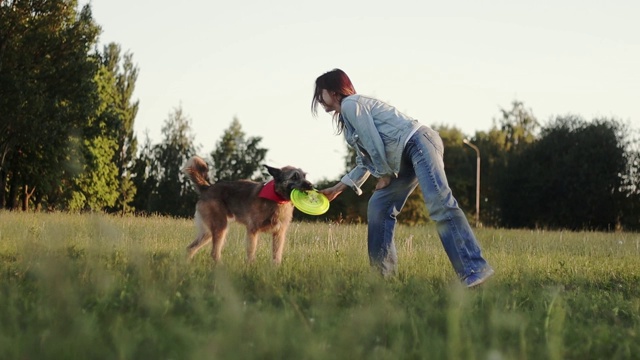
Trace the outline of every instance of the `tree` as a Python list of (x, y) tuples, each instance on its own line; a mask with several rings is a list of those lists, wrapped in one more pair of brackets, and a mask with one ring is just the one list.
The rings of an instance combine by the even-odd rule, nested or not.
[(131, 171), (137, 150), (137, 140), (134, 134), (134, 122), (138, 111), (139, 101), (132, 101), (133, 94), (138, 74), (138, 68), (132, 62), (133, 55), (127, 51), (122, 58), (119, 44), (111, 43), (104, 47), (101, 59), (101, 63), (111, 76), (109, 86), (113, 89), (111, 102), (105, 104), (115, 115), (115, 122), (112, 128), (117, 147), (114, 154), (113, 161), (118, 171), (117, 177), (118, 183), (118, 195), (112, 211), (128, 212), (130, 208), (130, 203), (133, 199), (136, 190), (133, 184)]
[(539, 127), (539, 123), (530, 109), (526, 109), (522, 101), (513, 100), (511, 110), (500, 109), (502, 117), (498, 120), (500, 128), (504, 136), (504, 149), (508, 152), (517, 152), (527, 145), (533, 142), (536, 138), (536, 133)]
[(85, 5), (79, 13), (75, 10), (78, 2), (71, 0), (31, 1), (14, 0), (0, 2), (0, 87), (0, 185), (2, 206), (14, 209), (20, 197), (24, 210), (29, 206), (31, 195), (36, 194), (38, 199), (60, 197), (60, 185), (73, 169), (70, 165), (71, 144), (86, 120), (95, 113), (97, 98), (94, 79), (97, 69), (95, 58), (88, 53), (97, 40), (99, 28), (93, 21), (89, 5)]
[(120, 179), (118, 165), (118, 134), (122, 126), (122, 113), (117, 107), (119, 93), (115, 85), (115, 75), (109, 67), (101, 63), (95, 78), (99, 100), (98, 105), (93, 116), (88, 119), (83, 127), (79, 147), (80, 171), (71, 179), (72, 189), (66, 208), (73, 210), (102, 210), (115, 205), (120, 193)]
[(135, 160), (131, 172), (133, 185), (136, 190), (131, 205), (136, 212), (148, 214), (152, 212), (150, 200), (157, 191), (159, 176), (159, 167), (154, 153), (156, 149), (152, 144), (148, 133), (146, 133), (144, 143), (140, 153)]
[[(104, 47), (104, 53), (98, 54), (99, 68), (95, 78), (99, 100), (96, 112), (85, 124), (82, 131), (81, 154), (84, 161), (81, 165), (81, 171), (72, 181), (74, 189), (67, 208), (74, 210), (87, 209), (95, 210), (128, 211), (135, 192), (131, 176), (131, 169), (137, 145), (133, 130), (134, 119), (138, 108), (138, 102), (130, 102), (138, 70), (132, 63), (132, 55), (128, 53), (121, 59), (119, 45), (112, 43)], [(120, 65), (123, 61), (122, 70)]]
[(183, 174), (182, 169), (190, 157), (194, 156), (197, 151), (193, 144), (193, 137), (190, 126), (190, 120), (179, 105), (169, 116), (162, 127), (163, 141), (155, 147), (154, 152), (157, 167), (157, 186), (150, 199), (150, 210), (155, 213), (183, 217), (192, 216), (197, 198), (197, 196), (189, 179)]
[(465, 210), (470, 213), (474, 212), (475, 207), (476, 185), (476, 155), (475, 151), (464, 144), (463, 141), (466, 137), (459, 128), (442, 125), (437, 126), (431, 126), (434, 130), (438, 131), (443, 141), (444, 147), (444, 165), (448, 183), (461, 209)]
[(618, 226), (624, 205), (623, 181), (621, 176), (627, 169), (622, 127), (614, 120), (599, 119), (589, 123), (577, 116), (570, 115), (557, 118), (544, 129), (540, 139), (514, 158), (510, 164), (509, 181), (504, 189), (505, 195), (502, 206), (504, 225), (510, 227), (532, 227), (607, 230), (613, 230)]
[(116, 145), (113, 139), (100, 135), (94, 138), (90, 138), (83, 140), (83, 158), (86, 160), (82, 171), (72, 180), (76, 191), (72, 191), (72, 195), (66, 207), (70, 210), (87, 210), (100, 211), (106, 207), (114, 205), (118, 195), (117, 169), (112, 160), (116, 149)]
[(625, 196), (624, 202), (624, 206), (620, 220), (620, 224), (624, 229), (640, 230), (640, 137), (632, 138), (632, 132), (628, 132), (629, 136), (629, 141), (625, 144), (627, 149), (626, 155), (627, 163), (627, 169), (622, 177), (622, 191)]
[(267, 149), (259, 148), (262, 137), (250, 137), (246, 139), (240, 123), (238, 119), (234, 118), (228, 129), (224, 131), (220, 141), (216, 143), (216, 147), (211, 154), (213, 165), (210, 170), (212, 181), (228, 180), (249, 179), (253, 178), (258, 181), (270, 177), (262, 165), (267, 153)]
[(500, 108), (501, 118), (494, 120), (494, 124), (488, 132), (478, 132), (471, 141), (481, 149), (482, 164), (481, 169), (481, 209), (480, 216), (482, 224), (497, 226), (501, 224), (503, 212), (502, 204), (507, 203), (513, 194), (507, 194), (502, 190), (509, 184), (513, 169), (509, 165), (511, 160), (516, 157), (536, 141), (540, 125), (530, 109), (526, 109), (523, 102), (513, 99), (510, 110)]
[[(481, 223), (485, 226), (500, 226), (502, 217), (501, 200), (503, 194), (501, 185), (504, 181), (504, 174), (508, 173), (507, 161), (508, 155), (505, 149), (505, 136), (501, 129), (494, 127), (487, 132), (478, 132), (469, 140), (481, 150), (481, 162), (480, 219)], [(468, 149), (468, 161), (476, 156), (472, 149)], [(467, 174), (471, 177), (475, 175)]]

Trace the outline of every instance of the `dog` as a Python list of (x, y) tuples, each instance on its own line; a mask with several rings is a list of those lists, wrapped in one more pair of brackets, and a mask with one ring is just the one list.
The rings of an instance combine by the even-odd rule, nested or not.
[(196, 238), (187, 248), (187, 252), (189, 261), (204, 246), (212, 241), (212, 250), (211, 255), (215, 263), (220, 263), (229, 221), (234, 220), (246, 226), (246, 259), (248, 264), (255, 260), (258, 235), (261, 231), (272, 233), (272, 260), (276, 265), (281, 264), (287, 230), (292, 220), (294, 207), (289, 199), (292, 188), (305, 191), (314, 189), (312, 183), (306, 180), (306, 173), (298, 168), (287, 166), (280, 169), (264, 165), (273, 179), (265, 184), (248, 180), (220, 181), (210, 185), (208, 178), (208, 165), (202, 158), (195, 156), (189, 159), (183, 171), (190, 179), (199, 195), (199, 199), (196, 205), (195, 219), (199, 232)]

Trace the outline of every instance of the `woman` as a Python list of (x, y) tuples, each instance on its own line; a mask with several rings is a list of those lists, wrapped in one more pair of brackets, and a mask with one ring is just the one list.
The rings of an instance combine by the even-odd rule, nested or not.
[(411, 193), (420, 184), (431, 220), (436, 222), (437, 230), (445, 250), (458, 276), (467, 287), (478, 286), (495, 273), (482, 256), (478, 243), (466, 218), (453, 196), (445, 175), (443, 159), (443, 143), (438, 133), (382, 101), (358, 94), (346, 73), (338, 68), (317, 77), (312, 103), (312, 113), (316, 116), (319, 103), (329, 113), (333, 113), (333, 118), (339, 133), (343, 133), (347, 142), (356, 152), (356, 166), (334, 186), (320, 190), (331, 201), (349, 187), (359, 195), (363, 193), (361, 187), (371, 174), (378, 180), (368, 205), (368, 250), (371, 264), (379, 268), (384, 276), (393, 275), (397, 269), (397, 254), (393, 239), (397, 216)]

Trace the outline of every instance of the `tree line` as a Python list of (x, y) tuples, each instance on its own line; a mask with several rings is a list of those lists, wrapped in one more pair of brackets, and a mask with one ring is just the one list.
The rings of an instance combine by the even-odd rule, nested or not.
[[(160, 143), (153, 144), (147, 135), (140, 145), (133, 128), (139, 104), (133, 97), (139, 68), (133, 63), (133, 55), (114, 43), (98, 48), (100, 28), (92, 18), (90, 4), (78, 9), (76, 0), (52, 0), (36, 2), (23, 0), (0, 1), (0, 208), (27, 211), (98, 211), (112, 213), (156, 214), (183, 217), (192, 216), (197, 196), (180, 170), (188, 158), (201, 151), (195, 146), (189, 118), (180, 105), (173, 109), (164, 121)], [(557, 116), (543, 126), (521, 101), (513, 101), (509, 108), (501, 109), (491, 129), (467, 137), (457, 128), (439, 124), (430, 124), (442, 135), (445, 145), (445, 167), (450, 185), (460, 205), (471, 219), (478, 215), (480, 224), (497, 227), (528, 228), (614, 230), (619, 229), (640, 230), (640, 159), (637, 132), (622, 121), (612, 118), (585, 119), (576, 115)], [(212, 181), (246, 178), (265, 180), (268, 176), (262, 168), (268, 150), (261, 147), (261, 137), (244, 134), (239, 119), (234, 119), (206, 158), (210, 165)], [(358, 197), (348, 192), (337, 198), (325, 216), (312, 217), (296, 212), (297, 220), (365, 222), (368, 196), (374, 188), (374, 180), (365, 183), (365, 195)], [(402, 223), (418, 224), (430, 221), (418, 189), (410, 198), (399, 218)], [(465, 139), (480, 150), (480, 212), (476, 215), (476, 151), (465, 143)], [(349, 151), (345, 158), (345, 172), (354, 164), (354, 153)], [(340, 179), (326, 179), (317, 184), (319, 188), (333, 184)]]

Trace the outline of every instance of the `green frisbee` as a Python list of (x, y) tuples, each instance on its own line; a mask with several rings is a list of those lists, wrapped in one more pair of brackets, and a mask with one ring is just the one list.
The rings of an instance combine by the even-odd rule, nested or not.
[(325, 195), (316, 190), (304, 191), (293, 189), (290, 195), (291, 201), (296, 208), (302, 212), (311, 215), (320, 215), (325, 213), (329, 208), (330, 202)]

